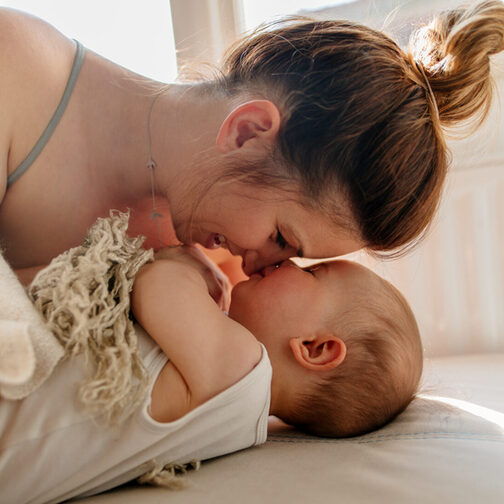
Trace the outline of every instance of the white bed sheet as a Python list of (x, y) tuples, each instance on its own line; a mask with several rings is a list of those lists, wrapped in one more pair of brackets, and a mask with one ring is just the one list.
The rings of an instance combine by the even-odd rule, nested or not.
[[(274, 422), (266, 445), (203, 463), (200, 471), (190, 473), (190, 487), (180, 491), (169, 491), (157, 488), (145, 488), (132, 485), (81, 501), (90, 504), (142, 503), (149, 504), (165, 502), (180, 504), (253, 504), (257, 503), (296, 504), (337, 502), (348, 504), (371, 502), (375, 504), (391, 504), (395, 503), (422, 504), (436, 503), (453, 504), (471, 503), (502, 504), (504, 500), (504, 354), (483, 354), (430, 359), (426, 363), (423, 391), (425, 396), (418, 399), (390, 425), (374, 433), (346, 440), (329, 440), (308, 436)], [(452, 404), (432, 400), (434, 396), (447, 398)]]

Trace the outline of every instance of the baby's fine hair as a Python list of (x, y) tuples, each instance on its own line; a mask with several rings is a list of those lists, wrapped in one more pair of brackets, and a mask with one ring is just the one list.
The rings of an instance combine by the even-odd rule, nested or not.
[(417, 323), (409, 305), (399, 291), (385, 280), (380, 279), (380, 288), (371, 292), (361, 292), (353, 302), (352, 307), (342, 314), (336, 309), (332, 329), (346, 343), (347, 353), (343, 362), (307, 391), (300, 391), (295, 404), (283, 420), (309, 433), (326, 437), (346, 437), (364, 434), (384, 426), (404, 410), (414, 397), (417, 391), (423, 368), (423, 351)]
[(255, 166), (235, 167), (233, 173), (252, 183), (284, 187), (294, 180), (303, 190), (303, 203), (323, 211), (341, 225), (349, 220), (342, 220), (341, 201), (337, 196), (343, 192), (351, 209), (361, 237), (369, 249), (397, 254), (422, 236), (437, 209), (448, 165), (448, 153), (442, 129), (469, 119), (483, 120), (489, 107), (492, 93), (489, 56), (504, 50), (504, 5), (499, 0), (488, 0), (471, 6), (442, 13), (428, 25), (412, 35), (408, 49), (404, 52), (388, 35), (349, 21), (324, 21), (296, 18), (268, 25), (239, 41), (227, 55), (220, 78), (215, 85), (226, 93), (271, 99), (281, 110), (282, 120), (277, 143), (271, 154), (270, 162)]

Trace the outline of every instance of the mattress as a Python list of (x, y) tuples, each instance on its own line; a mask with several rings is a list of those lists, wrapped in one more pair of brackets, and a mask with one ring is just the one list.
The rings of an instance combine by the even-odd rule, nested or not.
[(500, 504), (504, 501), (504, 352), (431, 358), (426, 360), (424, 378), (419, 396), (404, 413), (386, 427), (363, 436), (341, 440), (317, 438), (303, 434), (271, 417), (268, 440), (264, 445), (202, 463), (200, 470), (188, 473), (188, 488), (176, 491), (130, 485), (80, 501), (91, 504), (135, 503), (150, 504), (165, 502), (181, 504), (234, 504), (277, 503), (294, 504), (338, 502), (349, 504), (368, 502), (375, 504), (407, 503), (412, 504), (442, 503), (447, 504), (475, 503)]

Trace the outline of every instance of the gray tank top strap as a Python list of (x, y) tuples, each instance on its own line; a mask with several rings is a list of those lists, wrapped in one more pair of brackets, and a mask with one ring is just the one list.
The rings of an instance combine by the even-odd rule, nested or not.
[(81, 43), (75, 40), (76, 46), (76, 52), (70, 74), (63, 94), (57, 108), (42, 134), (30, 152), (24, 160), (20, 164), (7, 178), (7, 188), (16, 181), (33, 163), (45, 146), (56, 128), (68, 104), (80, 71), (84, 59), (85, 49)]

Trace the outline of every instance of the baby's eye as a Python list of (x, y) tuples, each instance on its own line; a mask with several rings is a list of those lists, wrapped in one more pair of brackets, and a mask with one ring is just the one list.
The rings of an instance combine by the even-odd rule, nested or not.
[(307, 267), (309, 268), (304, 268), (304, 272), (305, 271), (313, 275), (314, 275), (314, 273), (311, 267)]
[(287, 242), (278, 229), (277, 228), (277, 233), (275, 239), (275, 241), (282, 250), (283, 250), (287, 247), (288, 243)]
[(314, 276), (315, 276), (315, 271), (320, 268), (320, 264), (315, 264), (303, 269), (305, 270), (304, 271), (308, 272)]

